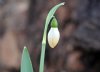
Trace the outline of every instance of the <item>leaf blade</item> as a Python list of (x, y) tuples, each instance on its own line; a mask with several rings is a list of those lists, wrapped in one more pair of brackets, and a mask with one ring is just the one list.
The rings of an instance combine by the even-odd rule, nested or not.
[(21, 72), (33, 72), (33, 68), (32, 65), (29, 54), (28, 49), (25, 47), (24, 47), (22, 55), (21, 66)]

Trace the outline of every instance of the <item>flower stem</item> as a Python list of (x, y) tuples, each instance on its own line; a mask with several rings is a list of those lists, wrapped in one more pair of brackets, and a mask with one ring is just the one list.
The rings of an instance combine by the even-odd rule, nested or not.
[(51, 19), (52, 19), (53, 16), (56, 11), (60, 6), (64, 5), (64, 1), (63, 3), (61, 3), (55, 6), (50, 10), (46, 19), (44, 32), (43, 36), (42, 45), (41, 56), (40, 61), (40, 65), (39, 72), (43, 72), (44, 70), (44, 65), (45, 53), (46, 45), (46, 41), (47, 29)]
[(41, 57), (40, 63), (40, 67), (39, 72), (43, 72), (44, 68), (44, 62), (45, 54), (46, 44), (42, 44)]

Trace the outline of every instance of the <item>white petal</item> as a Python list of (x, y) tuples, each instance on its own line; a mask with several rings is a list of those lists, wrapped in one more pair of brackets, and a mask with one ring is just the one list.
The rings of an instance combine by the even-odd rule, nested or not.
[(60, 32), (59, 34), (58, 28), (51, 28), (48, 34), (48, 42), (51, 48), (54, 48), (58, 43), (60, 36)]

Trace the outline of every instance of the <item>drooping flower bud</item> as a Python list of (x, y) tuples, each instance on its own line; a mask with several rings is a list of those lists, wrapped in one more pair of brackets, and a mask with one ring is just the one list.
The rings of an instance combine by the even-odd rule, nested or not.
[(58, 43), (60, 37), (60, 33), (59, 33), (57, 20), (54, 18), (56, 17), (54, 17), (51, 23), (51, 28), (48, 34), (48, 42), (51, 48), (54, 48)]

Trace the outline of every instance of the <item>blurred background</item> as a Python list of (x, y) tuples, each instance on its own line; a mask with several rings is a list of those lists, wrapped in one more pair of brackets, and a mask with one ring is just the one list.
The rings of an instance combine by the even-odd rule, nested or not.
[(61, 35), (60, 40), (57, 46), (53, 49), (49, 47), (48, 43), (47, 42), (46, 48), (45, 67), (44, 72), (100, 72), (100, 24), (100, 0), (0, 0), (0, 72), (20, 72), (20, 64), (22, 51), (25, 44), (28, 48), (31, 58), (35, 72), (38, 72), (40, 56), (41, 45), (43, 32), (45, 20), (48, 13), (51, 8), (57, 4), (65, 1), (65, 5), (61, 7), (57, 10), (55, 15), (58, 20), (59, 24), (59, 30)]

